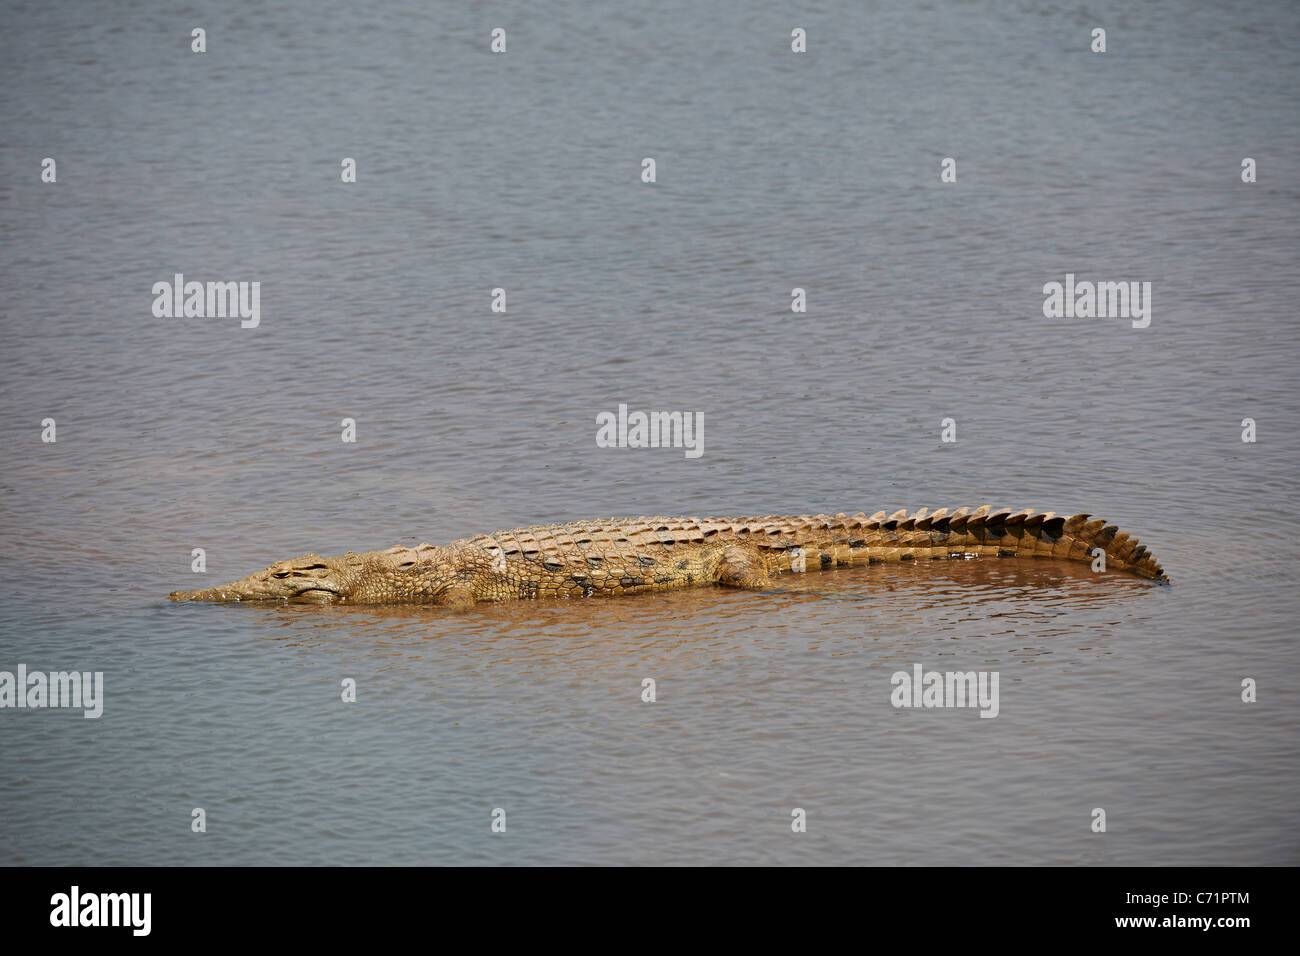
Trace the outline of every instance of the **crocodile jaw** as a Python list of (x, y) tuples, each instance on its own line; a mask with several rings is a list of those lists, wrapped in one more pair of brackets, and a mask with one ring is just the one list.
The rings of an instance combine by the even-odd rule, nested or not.
[(346, 598), (349, 589), (349, 575), (336, 559), (325, 559), (314, 553), (299, 558), (278, 562), (263, 570), (229, 583), (210, 588), (171, 592), (168, 600), (179, 601), (235, 602), (279, 600), (312, 603), (328, 603)]

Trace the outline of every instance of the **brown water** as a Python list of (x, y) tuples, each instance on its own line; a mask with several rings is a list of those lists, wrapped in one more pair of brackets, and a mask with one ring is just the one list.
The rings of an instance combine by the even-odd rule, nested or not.
[[(858, 5), (795, 16), (775, 5), (671, 3), (591, 14), (581, 3), (505, 5), (483, 13), (299, 4), (178, 14), (145, 5), (14, 4), (0, 35), (0, 309), (6, 334), (0, 383), (0, 668), (104, 671), (105, 714), (0, 709), (0, 829), (7, 863), (1299, 863), (1294, 504), (1300, 141), (1293, 115), (1300, 23), (1293, 5)], [(1175, 581), (1168, 589), (1079, 566), (1002, 559), (811, 573), (764, 593), (708, 591), (442, 612), (417, 608), (176, 606), (166, 592), (228, 580), (292, 555), (452, 539), (501, 527), (621, 514), (770, 514), (988, 504), (1098, 513), (1143, 539)], [(1067, 274), (1153, 283), (1153, 323), (1042, 317), (1042, 286)], [(153, 318), (151, 286), (174, 275), (261, 282), (261, 322)], [(889, 675), (914, 666), (1000, 673), (1000, 712), (894, 709)], [(595, 415), (618, 407), (703, 412), (706, 450), (596, 448)], [(505, 57), (485, 52), (493, 25), (510, 31)], [(792, 26), (809, 29), (810, 54), (787, 53)], [(1109, 28), (1108, 53), (1086, 51), (1092, 26)], [(189, 53), (191, 26), (207, 26), (209, 53)], [(358, 158), (358, 183), (339, 183), (340, 157)], [(808, 314), (788, 311), (793, 286), (808, 290)], [(958, 159), (958, 182), (938, 182), (943, 156)], [(58, 159), (58, 183), (39, 182), (43, 156)], [(658, 183), (638, 181), (643, 156), (657, 158)], [(1239, 181), (1243, 156), (1258, 160), (1259, 182)], [(507, 809), (508, 833), (490, 833), (492, 808)], [(791, 808), (808, 811), (808, 833), (791, 833)], [(207, 575), (190, 573), (193, 547), (207, 550)], [(488, 310), (496, 286), (508, 289), (508, 313)], [(192, 808), (207, 810), (208, 833), (190, 832)], [(1244, 677), (1259, 681), (1258, 703), (1240, 701)], [(1108, 833), (1089, 831), (1094, 807), (1106, 808)], [(340, 442), (342, 418), (357, 420), (357, 443)], [(957, 443), (939, 441), (944, 417), (957, 419)], [(1258, 442), (1241, 442), (1242, 418), (1258, 421)], [(57, 443), (40, 442), (43, 418), (57, 420)]]

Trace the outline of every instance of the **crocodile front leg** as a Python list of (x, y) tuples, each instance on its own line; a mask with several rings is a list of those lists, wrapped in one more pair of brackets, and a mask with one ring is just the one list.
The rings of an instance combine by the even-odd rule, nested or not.
[(770, 586), (772, 582), (764, 560), (756, 550), (740, 545), (729, 545), (723, 550), (718, 560), (715, 572), (715, 580), (720, 586), (747, 589), (760, 589)]
[(668, 562), (651, 562), (653, 569), (647, 569), (646, 576), (635, 579), (635, 584), (645, 586), (649, 589), (665, 590), (712, 585), (750, 589), (759, 589), (772, 585), (767, 562), (756, 548), (745, 544), (728, 543), (704, 546), (687, 553), (680, 553)]

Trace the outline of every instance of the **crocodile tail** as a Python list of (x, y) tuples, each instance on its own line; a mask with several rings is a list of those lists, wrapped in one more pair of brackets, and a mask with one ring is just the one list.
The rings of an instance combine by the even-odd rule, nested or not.
[(945, 547), (951, 552), (973, 553), (985, 556), (1045, 557), (1054, 559), (1093, 562), (1099, 557), (1097, 549), (1105, 554), (1105, 569), (1127, 571), (1149, 579), (1169, 584), (1169, 578), (1151, 553), (1135, 537), (1119, 531), (1117, 527), (1084, 513), (1063, 517), (1030, 509), (1015, 512), (986, 506), (973, 510), (962, 508), (950, 514), (943, 509), (927, 516), (924, 511), (899, 521), (898, 530), (926, 534), (934, 546)]
[(1029, 509), (1015, 512), (986, 505), (976, 509), (900, 511), (893, 514), (818, 516), (809, 519), (809, 542), (820, 550), (822, 563), (846, 565), (961, 556), (1028, 557), (1094, 562), (1098, 547), (1105, 555), (1106, 569), (1130, 572), (1165, 584), (1170, 581), (1160, 564), (1138, 540), (1100, 519), (1091, 520), (1090, 514), (1077, 514), (1068, 518)]

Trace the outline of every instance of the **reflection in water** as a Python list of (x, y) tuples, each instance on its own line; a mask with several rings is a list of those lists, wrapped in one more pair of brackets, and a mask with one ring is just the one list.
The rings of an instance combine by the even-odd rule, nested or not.
[(1048, 642), (1073, 626), (1065, 616), (1089, 609), (1106, 610), (1121, 618), (1133, 602), (1160, 600), (1161, 587), (1123, 574), (1098, 575), (1084, 565), (1017, 559), (999, 559), (874, 566), (780, 577), (774, 589), (756, 592), (706, 588), (624, 597), (482, 604), (461, 612), (423, 606), (256, 604), (186, 607), (186, 613), (243, 615), (262, 636), (297, 647), (345, 646), (360, 659), (395, 648), (441, 644), (443, 653), (525, 668), (533, 658), (543, 667), (565, 659), (600, 657), (621, 662), (653, 659), (692, 646), (753, 651), (762, 647), (764, 630), (798, 629), (812, 640), (841, 634), (848, 639), (903, 633), (959, 636), (980, 628), (986, 633), (1016, 632), (1032, 621), (1037, 638)]

